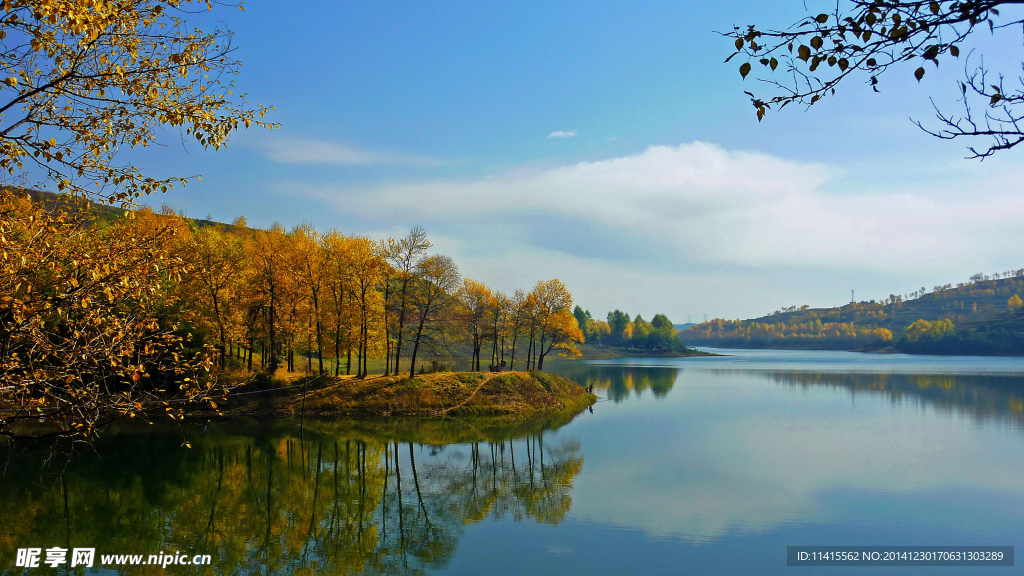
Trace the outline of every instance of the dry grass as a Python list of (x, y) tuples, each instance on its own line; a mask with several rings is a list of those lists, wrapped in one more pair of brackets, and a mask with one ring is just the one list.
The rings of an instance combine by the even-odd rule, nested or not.
[[(476, 415), (499, 416), (510, 415), (519, 416), (583, 409), (597, 399), (574, 382), (554, 375), (538, 372), (510, 372), (497, 374), (466, 372), (443, 372), (416, 376), (412, 379), (399, 376), (337, 379), (325, 387), (307, 394), (305, 400), (306, 415), (397, 416), (420, 416), (449, 417)], [(303, 401), (300, 397), (290, 399), (284, 409), (287, 413), (295, 413)]]

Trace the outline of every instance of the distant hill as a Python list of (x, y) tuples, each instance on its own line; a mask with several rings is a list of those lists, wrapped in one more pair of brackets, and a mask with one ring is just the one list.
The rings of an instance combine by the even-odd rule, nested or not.
[(689, 322), (690, 323), (676, 324), (673, 325), (675, 329), (681, 331), (686, 330), (691, 327), (695, 325), (695, 323)]
[[(1009, 301), (1015, 295), (1024, 299), (1024, 270), (1017, 270), (989, 277), (978, 274), (967, 283), (934, 287), (932, 291), (918, 290), (908, 299), (893, 294), (882, 302), (865, 301), (834, 308), (812, 309), (806, 306), (781, 309), (770, 315), (748, 320), (729, 320), (717, 319), (692, 326), (679, 335), (687, 345), (756, 348), (843, 349), (848, 350), (871, 349), (922, 353), (1007, 354), (1024, 354), (1024, 316), (1020, 309), (1012, 310)], [(926, 322), (908, 334), (908, 328), (919, 320)]]
[[(94, 223), (107, 223), (125, 216), (126, 209), (119, 206), (104, 204), (93, 201), (74, 198), (69, 195), (31, 189), (6, 186), (0, 186), (0, 192), (7, 192), (27, 194), (34, 201), (48, 209), (58, 206), (74, 214), (86, 208), (89, 213), (88, 221)], [(222, 223), (206, 219), (185, 218), (194, 228), (202, 228), (210, 226), (217, 226), (232, 230), (235, 225)], [(126, 210), (143, 209), (144, 204), (134, 208), (129, 208)]]

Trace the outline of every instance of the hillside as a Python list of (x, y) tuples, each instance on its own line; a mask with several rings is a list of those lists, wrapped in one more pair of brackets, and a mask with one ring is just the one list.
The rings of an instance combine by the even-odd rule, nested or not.
[[(72, 213), (77, 213), (84, 209), (88, 212), (88, 221), (92, 223), (106, 224), (124, 216), (126, 208), (114, 205), (104, 204), (89, 200), (74, 199), (66, 194), (59, 194), (46, 191), (6, 186), (0, 187), (0, 191), (11, 191), (15, 193), (27, 194), (33, 201), (48, 209), (58, 206)], [(235, 225), (222, 223), (207, 219), (185, 218), (196, 228), (202, 228), (210, 226), (217, 226), (226, 229), (234, 229)], [(146, 204), (141, 204), (127, 210), (146, 208)]]
[(279, 407), (279, 413), (297, 416), (300, 410), (312, 415), (337, 415), (367, 417), (411, 416), (439, 418), (477, 416), (495, 416), (516, 418), (567, 411), (575, 414), (594, 403), (596, 397), (578, 384), (565, 378), (547, 373), (531, 371), (496, 373), (465, 372), (461, 373), (445, 372), (419, 375), (414, 378), (386, 377), (359, 379), (344, 378), (302, 397), (293, 398)]
[[(785, 308), (770, 315), (748, 320), (714, 320), (698, 324), (681, 333), (680, 337), (686, 344), (723, 347), (833, 349), (850, 350), (866, 349), (929, 353), (1002, 354), (1024, 354), (1024, 318), (1018, 309), (1012, 311), (1009, 301), (1014, 296), (1024, 296), (1024, 269), (989, 277), (978, 274), (968, 283), (935, 287), (932, 291), (920, 290), (905, 298), (894, 294), (882, 302), (866, 301), (852, 303), (836, 308), (812, 309), (806, 306)], [(907, 329), (919, 321), (914, 330)]]

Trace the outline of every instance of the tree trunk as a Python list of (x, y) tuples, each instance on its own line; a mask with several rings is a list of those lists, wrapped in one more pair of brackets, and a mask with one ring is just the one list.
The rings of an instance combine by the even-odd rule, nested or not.
[(425, 322), (425, 318), (422, 316), (418, 326), (411, 358), (410, 369), (410, 378), (415, 377), (415, 366), (416, 358)]
[(214, 311), (219, 329), (220, 339), (220, 352), (221, 356), (220, 361), (220, 366), (223, 371), (226, 367), (226, 358), (228, 354), (228, 346), (226, 336), (225, 329), (221, 320), (221, 315), (219, 309), (219, 303), (215, 292), (213, 296)]
[(390, 277), (385, 276), (383, 283), (384, 287), (383, 326), (384, 324), (385, 346), (385, 369), (384, 376), (391, 374), (391, 354), (392, 350), (390, 329), (389, 325), (388, 310), (391, 303), (391, 293), (389, 289), (390, 285)]
[(543, 362), (545, 357), (550, 350), (550, 348), (545, 352), (544, 347), (545, 334), (541, 332), (541, 336), (538, 348), (539, 355), (538, 356), (538, 361), (536, 364), (536, 368), (539, 372), (543, 370)]
[[(312, 371), (312, 366), (311, 339), (312, 335), (308, 333), (307, 338), (307, 350), (306, 354), (307, 358), (307, 375), (311, 375)], [(321, 359), (320, 367), (322, 373), (322, 361)]]
[(405, 316), (407, 297), (407, 286), (410, 278), (403, 278), (401, 302), (398, 331), (395, 352), (394, 371), (397, 373), (400, 369), (400, 356), (403, 336)]
[(338, 377), (340, 374), (340, 332), (340, 326), (336, 328), (335, 349), (335, 355), (334, 353), (335, 361), (335, 377)]
[(369, 375), (369, 335), (370, 323), (367, 318), (366, 329), (364, 335), (364, 357), (363, 361), (364, 375), (367, 376)]
[(364, 345), (364, 340), (363, 336), (364, 332), (364, 326), (361, 322), (358, 338), (357, 365), (357, 378), (365, 377), (362, 371), (364, 351), (363, 347)]
[(274, 299), (272, 294), (269, 312), (269, 326), (270, 348), (269, 370), (272, 375), (276, 372), (278, 359), (277, 360), (276, 337), (275, 327), (276, 309), (274, 303)]
[(318, 366), (319, 370), (318, 375), (322, 375), (324, 372), (323, 360), (322, 347), (322, 325), (318, 317), (316, 324), (316, 333), (318, 349)]
[(493, 336), (491, 365), (497, 364), (497, 353), (498, 331), (498, 312), (496, 308), (495, 313), (493, 327)]

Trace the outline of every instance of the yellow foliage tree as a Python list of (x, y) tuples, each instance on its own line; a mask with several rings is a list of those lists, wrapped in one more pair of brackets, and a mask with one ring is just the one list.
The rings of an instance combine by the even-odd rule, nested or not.
[[(212, 3), (186, 0), (6, 0), (0, 7), (0, 165), (15, 182), (46, 188), (48, 184), (78, 197), (128, 204), (135, 198), (187, 181), (182, 177), (151, 178), (129, 163), (115, 162), (115, 153), (124, 148), (149, 146), (165, 128), (177, 128), (204, 147), (220, 148), (232, 132), (243, 126), (274, 127), (262, 120), (268, 108), (248, 105), (232, 84), (240, 64), (231, 57), (231, 32), (220, 28), (208, 33), (188, 26), (181, 16), (194, 6), (212, 9)], [(57, 423), (60, 434), (89, 432), (107, 418), (139, 413), (158, 396), (147, 388), (157, 367), (162, 373), (191, 371), (206, 361), (184, 359), (181, 340), (161, 318), (184, 312), (175, 289), (185, 267), (178, 244), (186, 234), (181, 219), (142, 213), (103, 230), (89, 223), (85, 214), (43, 210), (5, 197), (2, 219), (3, 273), (0, 307), (0, 403), (0, 411)], [(187, 400), (204, 395), (193, 375), (180, 385)], [(8, 432), (12, 420), (5, 415), (0, 427)]]
[(487, 323), (485, 319), (489, 305), (494, 296), (492, 291), (484, 283), (465, 278), (458, 294), (460, 309), (459, 319), (463, 329), (468, 335), (471, 341), (473, 350), (471, 365), (471, 370), (480, 371), (480, 352)]
[(11, 175), (24, 176), (26, 163), (60, 190), (116, 202), (167, 189), (185, 178), (152, 178), (135, 167), (113, 162), (119, 148), (153, 145), (162, 127), (178, 127), (204, 147), (223, 147), (230, 133), (242, 126), (273, 126), (261, 120), (269, 109), (245, 103), (245, 94), (234, 95), (233, 79), (240, 66), (231, 56), (231, 33), (223, 28), (208, 32), (188, 27), (180, 15), (192, 6), (210, 8), (212, 4), (196, 0), (6, 0), (0, 7), (0, 83), (0, 167)]
[(325, 260), (328, 264), (326, 268), (325, 287), (328, 297), (326, 314), (331, 328), (331, 338), (334, 342), (335, 376), (340, 375), (341, 349), (347, 350), (346, 374), (350, 373), (352, 347), (357, 344), (357, 335), (353, 328), (357, 314), (355, 305), (353, 281), (354, 275), (354, 266), (351, 248), (356, 239), (343, 236), (334, 230), (322, 237)]
[(584, 338), (578, 322), (571, 312), (572, 304), (572, 296), (563, 282), (559, 278), (546, 281), (540, 281), (532, 292), (537, 302), (539, 337), (537, 348), (537, 369), (542, 371), (544, 358), (554, 349), (560, 350), (563, 356), (578, 356), (581, 352), (575, 347), (576, 342), (583, 342)]
[(1021, 308), (1024, 304), (1022, 300), (1019, 295), (1015, 294), (1011, 296), (1007, 303), (1010, 310), (1015, 311)]
[(162, 320), (180, 305), (174, 286), (189, 269), (173, 248), (188, 232), (182, 219), (142, 211), (105, 228), (88, 225), (84, 214), (48, 211), (8, 193), (0, 197), (0, 434), (14, 437), (23, 434), (15, 428), (21, 421), (42, 419), (57, 426), (52, 435), (89, 434), (111, 419), (138, 415), (163, 404), (169, 396), (161, 388), (189, 401), (203, 398), (212, 391), (200, 381), (210, 365), (204, 351), (186, 351), (187, 337), (175, 332), (177, 326)]
[(872, 331), (874, 336), (879, 339), (883, 341), (892, 341), (892, 333), (889, 329), (883, 328), (878, 328)]
[(238, 312), (238, 300), (242, 293), (248, 276), (245, 260), (244, 246), (240, 239), (214, 227), (206, 227), (195, 232), (184, 245), (188, 253), (180, 256), (194, 264), (190, 274), (185, 275), (182, 286), (193, 305), (194, 314), (191, 319), (195, 325), (213, 332), (218, 336), (221, 368), (225, 367), (229, 339), (239, 335), (242, 320)]
[(952, 333), (954, 330), (954, 326), (951, 320), (946, 319), (930, 322), (920, 319), (906, 328), (907, 339), (912, 342), (916, 342), (923, 337), (940, 338)]

